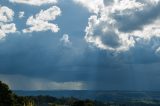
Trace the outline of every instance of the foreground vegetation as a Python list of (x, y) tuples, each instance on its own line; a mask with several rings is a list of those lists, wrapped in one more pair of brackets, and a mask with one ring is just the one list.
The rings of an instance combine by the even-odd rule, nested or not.
[(73, 97), (63, 98), (65, 97), (59, 98), (58, 98), (50, 96), (18, 96), (11, 91), (8, 86), (0, 81), (0, 106), (160, 106), (160, 100), (144, 99), (130, 100), (126, 102), (118, 101), (119, 102), (113, 101), (108, 101), (103, 103), (101, 102), (90, 100), (81, 100)]

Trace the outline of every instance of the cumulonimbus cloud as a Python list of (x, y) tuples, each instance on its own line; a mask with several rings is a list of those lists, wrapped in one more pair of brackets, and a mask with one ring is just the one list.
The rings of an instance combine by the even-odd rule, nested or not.
[(8, 0), (11, 2), (16, 3), (25, 4), (37, 6), (40, 6), (44, 4), (53, 4), (57, 3), (58, 0)]
[(0, 6), (0, 39), (4, 38), (6, 35), (6, 34), (11, 33), (15, 33), (16, 31), (16, 25), (13, 23), (12, 23), (14, 15), (14, 11), (11, 9), (5, 6)]
[(126, 51), (135, 46), (135, 42), (138, 42), (138, 38), (146, 40), (146, 39), (150, 39), (154, 36), (159, 36), (160, 34), (158, 30), (160, 26), (159, 23), (160, 21), (158, 17), (160, 16), (159, 8), (160, 6), (160, 1), (158, 0), (146, 0), (148, 1), (142, 0), (72, 0), (75, 2), (87, 8), (93, 15), (90, 16), (88, 20), (88, 26), (87, 26), (85, 31), (86, 33), (85, 38), (87, 42), (92, 44), (101, 49), (120, 52), (121, 51)]
[(53, 32), (58, 32), (59, 30), (59, 28), (56, 24), (49, 22), (55, 20), (57, 16), (58, 16), (62, 13), (61, 12), (60, 8), (56, 6), (54, 6), (50, 7), (50, 8), (46, 10), (42, 10), (37, 14), (34, 16), (30, 16), (27, 21), (26, 24), (26, 25), (30, 26), (30, 27), (23, 30), (24, 33), (34, 32), (35, 30), (35, 32), (44, 31), (51, 30)]

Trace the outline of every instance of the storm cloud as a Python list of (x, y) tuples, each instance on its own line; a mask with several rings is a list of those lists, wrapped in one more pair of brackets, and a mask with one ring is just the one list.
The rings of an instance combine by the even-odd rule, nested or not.
[[(10, 85), (12, 89), (38, 90), (42, 90), (46, 89), (50, 90), (54, 89), (69, 90), (73, 89), (78, 90), (86, 89), (89, 90), (159, 90), (160, 88), (159, 84), (160, 74), (159, 68), (160, 60), (160, 34), (159, 27), (160, 29), (159, 21), (159, 1), (151, 0), (146, 1), (142, 0), (70, 0), (66, 3), (65, 0), (58, 0), (55, 4), (55, 0), (50, 5), (47, 1), (43, 3), (41, 0), (39, 0), (39, 4), (34, 4), (34, 0), (25, 1), (11, 0), (2, 1), (1, 8), (7, 8), (9, 12), (5, 10), (5, 14), (0, 13), (0, 17), (4, 18), (3, 22), (0, 21), (0, 31), (5, 24), (14, 24), (16, 28), (12, 31), (9, 30), (14, 27), (5, 27), (7, 32), (0, 34), (3, 38), (0, 39), (0, 80), (4, 81)], [(55, 31), (52, 25), (56, 25), (60, 30)], [(125, 8), (124, 5), (128, 5)]]

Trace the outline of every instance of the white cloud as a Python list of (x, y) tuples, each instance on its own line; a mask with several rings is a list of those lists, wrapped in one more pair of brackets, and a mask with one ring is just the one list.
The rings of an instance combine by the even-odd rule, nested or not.
[(26, 24), (31, 27), (28, 28), (23, 30), (24, 33), (27, 33), (37, 31), (35, 32), (44, 31), (51, 30), (53, 32), (57, 32), (59, 31), (59, 27), (57, 25), (50, 22), (48, 21), (52, 21), (56, 19), (56, 17), (60, 15), (61, 13), (61, 12), (60, 8), (56, 6), (53, 6), (48, 9), (46, 10), (41, 10), (40, 13), (39, 13), (34, 16), (30, 16), (27, 21)]
[(15, 3), (28, 4), (29, 5), (40, 6), (44, 4), (53, 4), (57, 3), (57, 0), (8, 0), (11, 2)]
[(86, 34), (85, 38), (87, 42), (91, 43), (99, 48), (107, 50), (116, 51), (123, 51), (128, 50), (129, 47), (134, 46), (134, 42), (133, 38), (128, 35), (124, 34), (121, 34), (118, 30), (114, 28), (114, 25), (113, 27), (111, 20), (109, 23), (109, 20), (107, 21), (102, 18), (99, 18), (95, 15), (89, 18), (88, 26), (86, 28)]
[[(17, 90), (81, 90), (85, 89), (85, 84), (82, 82), (76, 81), (78, 82), (59, 82), (53, 81), (42, 79), (35, 78), (31, 78), (19, 75), (6, 75), (0, 74), (0, 80), (1, 80), (6, 83), (12, 88), (10, 89)], [(19, 80), (20, 79), (22, 80)]]
[(5, 6), (0, 6), (0, 22), (9, 22), (13, 20), (14, 13), (13, 10)]
[(85, 7), (91, 12), (98, 13), (100, 11), (101, 7), (102, 4), (103, 6), (103, 0), (73, 0), (75, 3), (80, 4)]
[(20, 11), (19, 14), (19, 16), (18, 16), (20, 19), (23, 18), (25, 13), (23, 12), (25, 11)]
[(75, 3), (80, 4), (84, 7), (86, 7), (89, 11), (97, 14), (101, 11), (102, 12), (104, 10), (105, 6), (108, 6), (110, 10), (108, 11), (120, 11), (128, 9), (133, 9), (138, 8), (144, 5), (138, 2), (135, 1), (137, 0), (73, 0)]
[(62, 42), (66, 45), (71, 45), (71, 40), (70, 42), (69, 35), (68, 34), (64, 34), (60, 40)]
[(5, 6), (0, 6), (0, 39), (4, 38), (6, 35), (7, 34), (11, 33), (15, 33), (16, 31), (16, 25), (14, 23), (10, 23), (13, 21), (14, 11), (11, 9)]
[(1, 29), (0, 27), (0, 39), (4, 38), (6, 35), (6, 34), (11, 33), (15, 33), (16, 31), (16, 25), (13, 23), (9, 24), (4, 24), (0, 25)]
[(160, 4), (160, 0), (146, 0), (148, 1), (142, 0), (72, 0), (75, 2), (87, 8), (93, 15), (90, 16), (88, 20), (88, 26), (87, 26), (85, 31), (86, 33), (85, 38), (87, 42), (92, 44), (101, 49), (120, 52), (121, 51), (126, 51), (130, 49), (130, 48), (134, 46), (137, 38), (138, 37), (145, 40), (148, 39), (148, 40), (152, 38), (154, 36), (160, 36), (160, 31), (158, 30), (160, 26), (160, 18), (156, 18), (160, 16), (159, 11)]

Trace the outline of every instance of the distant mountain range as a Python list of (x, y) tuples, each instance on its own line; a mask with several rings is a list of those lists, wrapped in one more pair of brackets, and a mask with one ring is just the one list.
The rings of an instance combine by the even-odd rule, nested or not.
[(75, 97), (81, 99), (89, 99), (96, 100), (104, 102), (108, 102), (113, 101), (117, 102), (121, 101), (120, 102), (124, 101), (124, 102), (132, 100), (160, 100), (160, 91), (96, 91), (80, 90), (75, 90), (71, 91), (73, 90), (67, 91), (69, 90), (61, 91), (39, 91), (41, 90), (35, 91), (25, 91), (17, 90), (15, 91), (14, 91), (17, 95), (22, 96), (37, 96), (39, 95), (46, 96), (46, 95), (60, 98), (63, 97)]

